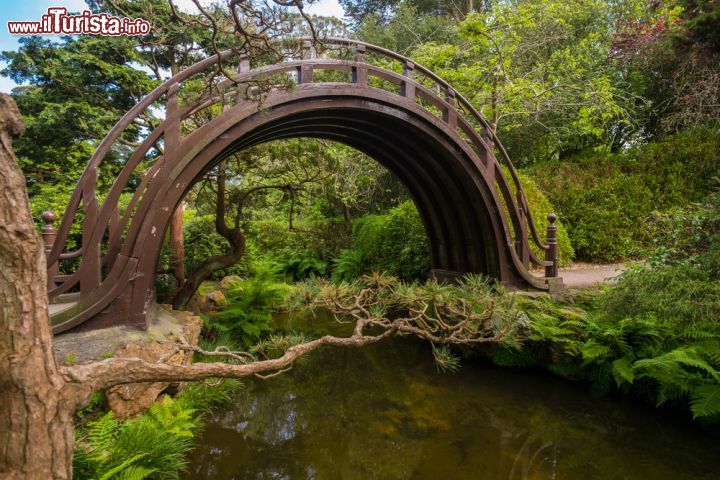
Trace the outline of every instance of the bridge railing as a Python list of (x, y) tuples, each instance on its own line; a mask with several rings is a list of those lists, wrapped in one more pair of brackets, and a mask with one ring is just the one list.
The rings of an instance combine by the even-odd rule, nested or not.
[[(400, 96), (419, 104), (439, 117), (477, 153), (487, 176), (491, 179), (506, 209), (507, 242), (518, 262), (527, 268), (531, 262), (546, 269), (546, 276), (557, 275), (557, 249), (550, 237), (547, 244), (542, 241), (529, 209), (527, 199), (511, 159), (488, 123), (472, 104), (441, 78), (428, 69), (395, 52), (366, 43), (347, 39), (327, 38), (315, 49), (307, 39), (293, 40), (283, 51), (285, 56), (280, 63), (270, 63), (251, 69), (248, 59), (228, 51), (204, 60), (186, 69), (153, 90), (120, 119), (98, 146), (82, 175), (66, 209), (51, 248), (47, 247), (50, 295), (55, 296), (72, 291), (90, 292), (98, 288), (113, 267), (119, 254), (131, 255), (134, 238), (132, 219), (139, 214), (140, 201), (163, 164), (175, 156), (181, 139), (213, 117), (213, 106), (220, 104), (222, 108), (251, 99), (261, 100), (262, 95), (273, 88), (273, 81), (287, 81), (283, 88), (312, 83), (320, 71), (345, 72), (350, 83), (383, 88), (385, 82)], [(123, 167), (108, 191), (98, 192), (98, 175), (105, 159), (113, 152), (118, 152), (122, 136), (142, 120), (156, 117), (157, 123), (148, 129), (138, 146), (122, 161)], [(82, 219), (82, 243), (76, 251), (64, 251), (73, 222)], [(191, 101), (181, 88), (201, 78), (211, 87)], [(227, 67), (233, 60), (238, 67), (231, 78), (216, 75), (219, 61)], [(60, 262), (78, 259), (79, 263), (73, 272), (64, 276), (58, 273)], [(121, 209), (121, 197), (129, 190), (133, 192), (129, 201)], [(541, 260), (530, 247), (531, 242), (547, 257)], [(255, 82), (263, 78), (271, 79), (265, 86)], [(370, 62), (379, 57), (380, 67)], [(141, 173), (143, 179), (130, 185)], [(164, 118), (157, 118), (164, 109)]]

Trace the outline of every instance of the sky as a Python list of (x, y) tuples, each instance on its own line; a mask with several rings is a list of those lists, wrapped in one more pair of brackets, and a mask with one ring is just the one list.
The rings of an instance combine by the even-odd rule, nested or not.
[[(72, 12), (87, 9), (84, 0), (33, 0), (29, 1), (7, 0), (0, 0), (0, 51), (8, 51), (18, 49), (18, 36), (8, 34), (7, 21), (38, 21), (46, 11), (48, 7), (65, 7)], [(343, 17), (343, 11), (337, 0), (320, 0), (306, 8), (307, 12), (317, 15)], [(11, 79), (0, 76), (0, 92), (9, 93), (16, 85)], [(196, 11), (192, 0), (174, 0), (175, 5), (186, 11)], [(4, 63), (0, 61), (0, 69), (4, 68)]]

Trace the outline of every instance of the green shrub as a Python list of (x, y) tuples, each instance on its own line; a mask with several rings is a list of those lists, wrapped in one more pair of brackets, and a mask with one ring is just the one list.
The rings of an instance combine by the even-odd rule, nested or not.
[(249, 223), (249, 234), (253, 239), (257, 248), (261, 252), (276, 252), (287, 246), (290, 241), (291, 233), (288, 226), (288, 222), (271, 219), (266, 219), (262, 220), (256, 220)]
[(363, 272), (376, 271), (384, 271), (404, 279), (424, 279), (428, 277), (430, 272), (430, 258), (428, 241), (426, 232), (418, 211), (413, 202), (407, 201), (395, 207), (383, 215), (367, 215), (356, 220), (353, 226), (352, 244), (354, 250), (358, 251), (362, 257), (363, 267)]
[(705, 126), (691, 129), (648, 144), (638, 146), (622, 154), (587, 152), (567, 160), (538, 163), (528, 171), (555, 207), (565, 225), (578, 258), (590, 261), (614, 261), (646, 255), (653, 246), (653, 219), (659, 213), (675, 211), (692, 202), (698, 202), (710, 193), (713, 187), (713, 178), (720, 175), (720, 137), (717, 126)]
[[(522, 172), (518, 172), (518, 176), (526, 196), (532, 217), (541, 240), (545, 241), (546, 231), (548, 224), (547, 216), (551, 213), (557, 213), (554, 207), (538, 186), (532, 177)], [(565, 267), (570, 265), (575, 255), (572, 245), (564, 224), (564, 219), (560, 218), (556, 223), (557, 227), (558, 253), (559, 261), (561, 266)], [(544, 252), (537, 248), (532, 240), (530, 240), (531, 247), (539, 259), (544, 259)]]
[(659, 210), (702, 200), (715, 189), (714, 178), (720, 175), (720, 124), (694, 127), (641, 146), (629, 153), (631, 158), (636, 157), (635, 161), (627, 167), (643, 176), (643, 182), (653, 193)]
[(276, 265), (267, 262), (259, 263), (254, 263), (255, 275), (247, 279), (235, 283), (225, 294), (227, 302), (222, 309), (210, 316), (206, 323), (206, 328), (213, 337), (226, 335), (244, 347), (248, 347), (255, 343), (263, 334), (271, 331), (270, 321), (274, 310), (285, 298), (289, 291), (290, 287), (279, 279)]
[(611, 261), (627, 258), (641, 256), (650, 239), (646, 224), (653, 207), (651, 192), (639, 177), (618, 174), (610, 178), (599, 180), (594, 186), (566, 191), (560, 207), (574, 249), (578, 257), (587, 260)]

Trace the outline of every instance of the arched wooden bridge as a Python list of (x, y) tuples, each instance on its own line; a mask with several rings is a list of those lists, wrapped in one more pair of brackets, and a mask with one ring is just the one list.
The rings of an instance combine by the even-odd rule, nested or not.
[[(396, 174), (409, 190), (426, 224), (435, 276), (442, 278), (469, 272), (484, 273), (513, 288), (547, 289), (557, 275), (557, 247), (551, 221), (547, 245), (541, 240), (529, 212), (528, 203), (506, 151), (477, 110), (441, 78), (397, 53), (361, 42), (344, 39), (325, 39), (318, 49), (307, 40), (299, 39), (280, 62), (251, 67), (249, 61), (230, 52), (201, 61), (160, 85), (132, 109), (108, 133), (88, 163), (57, 230), (52, 227), (53, 216), (45, 214), (49, 296), (57, 306), (51, 318), (55, 333), (82, 325), (82, 329), (120, 323), (144, 328), (147, 309), (154, 300), (154, 280), (164, 237), (174, 210), (195, 182), (228, 155), (254, 145), (285, 138), (312, 137), (342, 142), (368, 155)], [(121, 135), (146, 113), (165, 110), (165, 117), (121, 160), (123, 166), (109, 189), (99, 189), (98, 180), (110, 153), (119, 151)], [(189, 87), (215, 71), (220, 57), (223, 66), (239, 65), (233, 76), (213, 77), (212, 88), (190, 100)], [(78, 249), (66, 252), (69, 234), (74, 223), (81, 223), (82, 241)], [(544, 267), (546, 278), (531, 274), (530, 264)], [(531, 248), (533, 242), (544, 258), (538, 258)]]

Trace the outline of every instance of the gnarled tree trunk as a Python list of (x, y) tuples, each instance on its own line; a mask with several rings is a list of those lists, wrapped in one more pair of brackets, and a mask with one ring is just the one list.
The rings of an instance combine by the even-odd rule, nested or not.
[(33, 479), (70, 478), (73, 443), (72, 414), (61, 397), (64, 382), (55, 364), (47, 306), (46, 265), (41, 241), (33, 226), (23, 175), (16, 163), (12, 148), (12, 137), (21, 134), (24, 129), (22, 119), (12, 98), (0, 93), (0, 438), (0, 477), (11, 479)]

